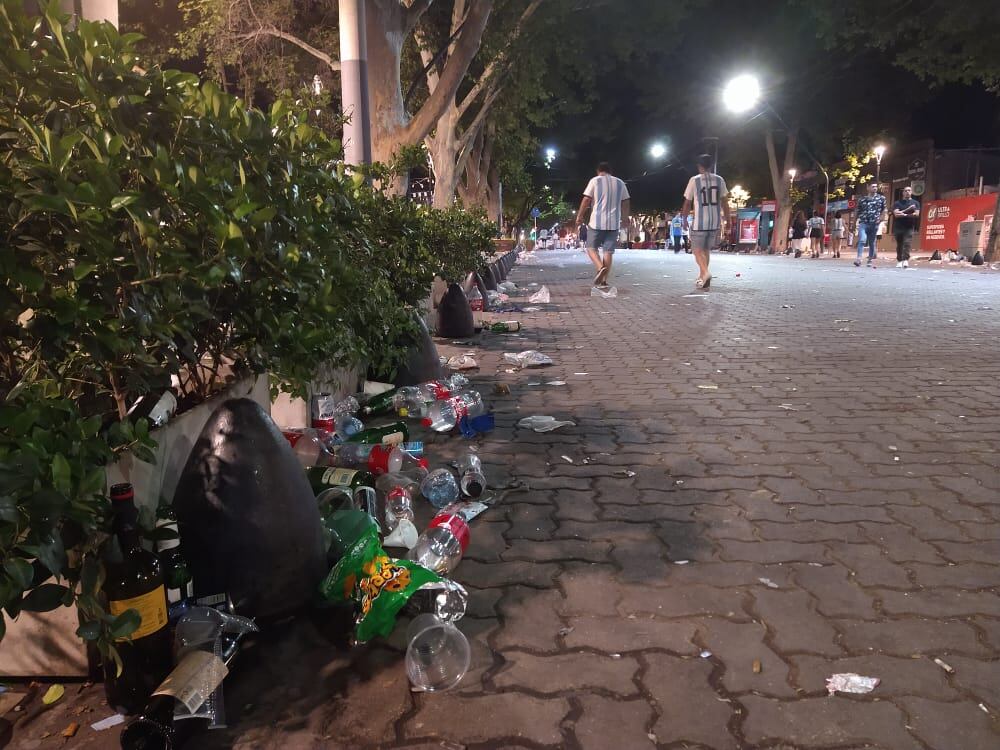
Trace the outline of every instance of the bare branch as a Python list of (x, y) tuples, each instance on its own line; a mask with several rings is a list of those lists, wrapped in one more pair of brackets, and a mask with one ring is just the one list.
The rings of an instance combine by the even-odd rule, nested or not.
[(328, 54), (311, 45), (294, 35), (271, 26), (259, 28), (253, 31), (237, 35), (235, 38), (246, 41), (254, 41), (262, 37), (268, 37), (280, 39), (299, 47), (311, 56), (323, 62), (333, 71), (338, 71), (342, 68), (340, 61), (334, 59)]

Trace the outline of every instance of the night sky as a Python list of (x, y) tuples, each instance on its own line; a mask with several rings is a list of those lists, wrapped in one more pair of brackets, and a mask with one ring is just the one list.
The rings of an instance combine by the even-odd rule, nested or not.
[[(824, 162), (833, 163), (842, 155), (841, 140), (847, 130), (860, 137), (880, 137), (899, 144), (930, 137), (939, 148), (1000, 147), (1000, 96), (979, 86), (949, 85), (936, 87), (894, 66), (878, 52), (848, 53), (824, 48), (800, 18), (788, 18), (788, 3), (776, 0), (745, 4), (728, 0), (714, 5), (711, 14), (695, 14), (679, 22), (679, 28), (662, 33), (664, 52), (648, 61), (627, 60), (609, 65), (599, 80), (591, 114), (564, 114), (542, 138), (542, 147), (555, 146), (560, 156), (544, 177), (556, 190), (565, 189), (568, 201), (576, 202), (597, 161), (610, 160), (615, 174), (628, 181), (635, 211), (677, 208), (698, 154), (712, 150), (706, 136), (719, 136), (719, 170), (730, 185), (739, 183), (749, 188), (756, 199), (771, 192), (762, 133), (767, 126), (781, 127), (769, 115), (735, 116), (722, 111), (721, 90), (728, 79), (739, 72), (752, 72), (760, 77), (768, 100), (786, 121), (801, 117), (801, 137)], [(658, 164), (648, 153), (653, 142), (663, 142), (670, 151)], [(765, 20), (783, 10), (786, 37)]]

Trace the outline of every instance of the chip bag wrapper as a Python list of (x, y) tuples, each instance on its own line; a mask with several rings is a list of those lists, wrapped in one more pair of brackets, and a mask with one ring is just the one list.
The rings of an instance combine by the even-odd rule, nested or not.
[(377, 636), (387, 637), (393, 629), (397, 615), (413, 594), (423, 585), (442, 580), (437, 574), (411, 561), (395, 559), (388, 556), (381, 546), (377, 524), (373, 520), (369, 523), (359, 522), (357, 514), (363, 511), (337, 511), (330, 520), (331, 526), (343, 545), (343, 555), (321, 584), (321, 592), (328, 600), (336, 602), (352, 602), (355, 614), (355, 637), (358, 642), (366, 642)]

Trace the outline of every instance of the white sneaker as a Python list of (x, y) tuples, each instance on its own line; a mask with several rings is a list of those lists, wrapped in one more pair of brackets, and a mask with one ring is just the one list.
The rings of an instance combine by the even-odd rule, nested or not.
[(896, 268), (904, 268), (905, 266), (903, 262), (901, 261), (896, 263)]
[(905, 268), (909, 268), (909, 262), (904, 260), (902, 263), (902, 267)]

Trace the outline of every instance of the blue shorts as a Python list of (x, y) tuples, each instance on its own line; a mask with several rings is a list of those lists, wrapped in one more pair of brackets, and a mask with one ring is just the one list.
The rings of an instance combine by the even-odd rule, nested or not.
[(619, 230), (600, 230), (588, 227), (587, 248), (594, 250), (600, 249), (607, 253), (614, 253), (617, 243)]

